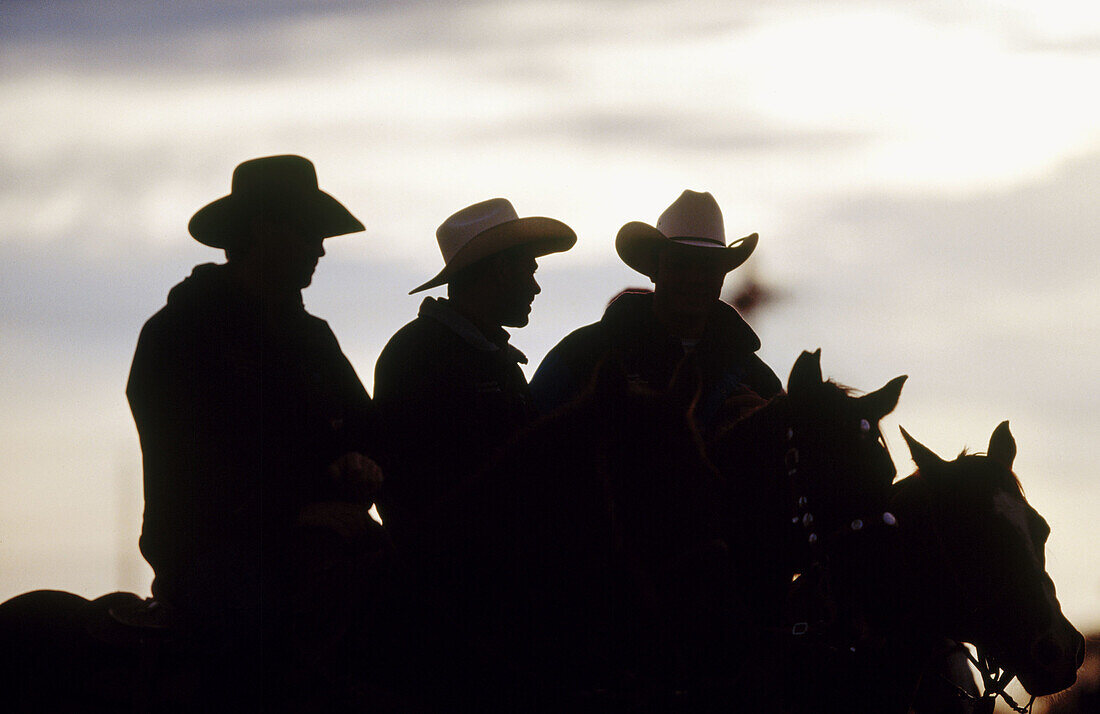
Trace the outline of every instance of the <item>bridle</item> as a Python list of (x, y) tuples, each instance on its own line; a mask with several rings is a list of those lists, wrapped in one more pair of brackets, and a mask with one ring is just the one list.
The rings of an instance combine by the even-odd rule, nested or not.
[[(877, 531), (897, 528), (897, 517), (889, 510), (874, 511), (862, 515), (858, 514), (827, 532), (820, 532), (807, 495), (813, 475), (804, 466), (805, 461), (799, 447), (798, 434), (793, 426), (787, 426), (785, 436), (787, 447), (783, 462), (787, 478), (795, 495), (795, 514), (790, 522), (792, 526), (801, 527), (811, 554), (811, 565), (828, 574), (828, 562), (841, 543), (853, 536), (867, 538)], [(975, 702), (976, 711), (993, 712), (997, 696), (1001, 697), (1011, 709), (1019, 714), (1030, 714), (1035, 697), (1031, 697), (1026, 705), (1020, 706), (1004, 689), (1016, 676), (997, 664), (985, 651), (979, 648), (977, 658), (963, 646), (969, 660), (982, 677), (983, 693), (977, 697), (954, 684), (959, 695)], [(954, 583), (964, 602), (975, 602), (959, 575), (957, 565), (944, 546), (937, 519), (933, 513), (928, 513), (929, 519), (940, 562), (946, 561)], [(829, 629), (835, 622), (820, 623), (817, 628), (809, 622), (797, 622), (788, 631), (793, 636), (802, 636), (812, 633), (815, 629)], [(859, 426), (863, 435), (871, 435), (871, 425), (867, 419), (862, 419)], [(973, 616), (991, 605), (992, 600), (975, 606), (968, 614)], [(827, 602), (824, 609), (831, 612), (837, 612), (836, 602)], [(833, 649), (855, 651), (851, 642), (848, 647), (839, 646)], [(886, 446), (880, 434), (877, 441), (885, 451)], [(828, 588), (826, 597), (831, 598), (832, 588)]]
[(1030, 714), (1035, 698), (1033, 694), (1026, 705), (1020, 705), (1004, 690), (1015, 676), (1000, 668), (979, 649), (977, 658), (965, 644), (954, 642), (951, 647), (935, 652), (930, 658), (945, 656), (953, 652), (961, 651), (965, 654), (969, 663), (977, 669), (983, 680), (983, 692), (977, 697), (940, 673), (939, 678), (953, 689), (956, 697), (971, 702), (974, 714), (992, 714), (995, 709), (996, 699), (999, 695), (1011, 709), (1018, 714)]
[[(837, 623), (838, 604), (829, 583), (830, 561), (851, 538), (866, 539), (883, 528), (894, 529), (897, 523), (893, 514), (886, 510), (849, 514), (842, 523), (827, 531), (820, 530), (826, 522), (819, 511), (816, 516), (808, 494), (812, 492), (813, 481), (824, 477), (816, 472), (805, 457), (808, 450), (802, 443), (799, 431), (792, 422), (785, 422), (781, 429), (785, 446), (783, 465), (786, 479), (794, 498), (794, 505), (790, 525), (809, 549), (810, 557), (808, 571), (814, 571), (823, 578), (820, 584), (826, 589), (819, 605), (829, 616), (827, 620), (815, 622), (801, 621), (782, 629), (784, 633), (796, 637), (814, 635), (816, 640), (828, 642), (832, 630)], [(834, 651), (856, 652), (855, 641), (834, 642), (827, 646)], [(871, 436), (871, 424), (866, 418), (860, 421), (861, 439)], [(893, 477), (892, 463), (887, 459), (892, 469), (888, 479), (884, 471), (882, 478), (889, 482)], [(877, 440), (882, 449), (886, 448), (881, 436)]]
[[(982, 679), (983, 692), (978, 698), (956, 686), (959, 695), (979, 704), (987, 712), (993, 712), (997, 696), (1001, 697), (1011, 709), (1019, 714), (1030, 714), (1035, 698), (1032, 694), (1027, 704), (1021, 706), (1004, 690), (1017, 675), (998, 664), (984, 649), (976, 646), (977, 658), (966, 646), (960, 645), (965, 650), (968, 661), (975, 667)], [(1000, 600), (997, 596), (981, 600), (972, 596), (971, 591), (965, 584), (959, 573), (959, 568), (944, 544), (938, 520), (934, 511), (925, 507), (925, 517), (933, 536), (939, 563), (945, 563), (961, 602), (979, 602), (967, 612), (967, 617), (974, 618)]]
[[(860, 535), (865, 537), (880, 526), (891, 528), (896, 527), (896, 518), (887, 510), (856, 515), (827, 533), (821, 533), (813, 512), (807, 494), (810, 490), (812, 474), (807, 475), (798, 443), (798, 434), (793, 426), (787, 426), (785, 438), (788, 447), (784, 456), (784, 466), (787, 478), (795, 495), (795, 513), (791, 521), (792, 525), (801, 525), (808, 545), (811, 551), (813, 564), (824, 566), (832, 550), (830, 546), (851, 535)], [(860, 419), (860, 430), (863, 437), (871, 436), (871, 423), (866, 419)], [(885, 452), (886, 446), (880, 435), (876, 441)], [(881, 477), (888, 483), (895, 474), (891, 463), (891, 472), (888, 479)]]
[(1015, 678), (1014, 674), (1000, 667), (979, 648), (977, 658), (967, 650), (968, 660), (977, 668), (983, 679), (983, 694), (976, 699), (967, 693), (968, 697), (982, 703), (989, 712), (993, 711), (997, 696), (1001, 697), (1011, 709), (1019, 714), (1030, 714), (1035, 699), (1035, 695), (1029, 695), (1030, 699), (1026, 705), (1021, 706), (1005, 691), (1005, 687)]

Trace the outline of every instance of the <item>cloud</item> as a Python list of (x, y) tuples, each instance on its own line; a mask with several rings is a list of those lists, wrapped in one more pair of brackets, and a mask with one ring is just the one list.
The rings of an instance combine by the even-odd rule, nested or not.
[[(3, 570), (87, 547), (85, 574), (64, 582), (24, 579), (18, 585), (67, 587), (93, 595), (121, 585), (103, 574), (120, 537), (133, 548), (136, 531), (115, 535), (105, 483), (139, 484), (137, 446), (121, 392), (139, 327), (194, 264), (221, 257), (187, 237), (186, 221), (198, 207), (228, 191), (232, 168), (246, 157), (295, 151), (315, 159), (321, 184), (365, 221), (366, 235), (334, 240), (305, 301), (329, 322), (367, 384), (384, 340), (415, 313), (419, 298), (404, 293), (440, 269), (434, 227), (460, 206), (494, 195), (508, 195), (521, 213), (560, 216), (581, 234), (576, 250), (542, 260), (533, 323), (514, 338), (535, 364), (565, 332), (598, 318), (608, 298), (623, 286), (646, 284), (614, 256), (613, 235), (628, 220), (652, 221), (686, 186), (717, 195), (731, 236), (759, 230), (762, 244), (750, 264), (789, 296), (755, 318), (766, 360), (783, 376), (800, 349), (822, 346), (829, 374), (869, 389), (904, 371), (912, 374), (897, 415), (942, 453), (982, 442), (998, 420), (1013, 418), (1029, 493), (1048, 502), (1074, 568), (1087, 557), (1092, 528), (1065, 504), (1084, 492), (1092, 473), (1087, 446), (1096, 433), (1097, 309), (1097, 101), (1088, 89), (1098, 72), (1096, 3), (1008, 1), (699, 3), (546, 1), (513, 3), (149, 3), (133, 2), (9, 3), (4, 5), (0, 85), (0, 249), (5, 415), (0, 420), (4, 495)], [(1081, 612), (1089, 612), (1082, 584), (1055, 576)], [(45, 536), (58, 538), (53, 555), (34, 550)], [(59, 536), (56, 522), (78, 524)]]
[[(990, 18), (941, 6), (940, 16), (896, 5), (784, 3), (767, 10), (719, 6), (702, 13), (693, 4), (535, 3), (356, 7), (352, 4), (281, 5), (261, 15), (248, 3), (217, 11), (198, 3), (160, 12), (125, 2), (99, 13), (82, 4), (70, 18), (22, 4), (3, 51), (5, 104), (0, 110), (0, 208), (9, 219), (1, 240), (36, 240), (94, 253), (104, 248), (87, 236), (111, 236), (107, 244), (171, 244), (194, 209), (227, 190), (231, 167), (244, 157), (296, 150), (316, 160), (323, 184), (363, 216), (390, 260), (427, 269), (438, 261), (431, 237), (436, 224), (457, 207), (491, 195), (510, 195), (538, 212), (560, 214), (583, 231), (581, 244), (568, 261), (613, 262), (605, 241), (626, 217), (647, 217), (687, 184), (721, 193), (751, 223), (782, 221), (780, 206), (872, 188), (900, 191), (968, 190), (1023, 183), (1097, 140), (1087, 93), (1068, 91), (1093, 74), (1089, 58), (1014, 53), (1004, 38), (1026, 28), (1012, 13)], [(609, 187), (595, 197), (589, 186)]]
[[(1100, 356), (1100, 290), (1094, 277), (1100, 258), (1094, 234), (1100, 213), (1092, 194), (1100, 176), (1100, 154), (1064, 165), (1056, 172), (1010, 190), (942, 196), (865, 193), (841, 202), (803, 206), (802, 221), (780, 235), (764, 236), (754, 258), (765, 277), (786, 291), (788, 298), (763, 314), (767, 354), (781, 356), (804, 348), (823, 347), (838, 375), (863, 387), (862, 380), (885, 379), (902, 372), (911, 373), (904, 410), (918, 401), (925, 419), (935, 413), (957, 425), (959, 413), (973, 412), (967, 427), (980, 419), (1027, 418), (1047, 426), (1044, 443), (1062, 442), (1066, 455), (1098, 425), (1091, 404), (1100, 398), (1100, 387), (1088, 378)], [(1088, 477), (1082, 458), (1063, 476), (1078, 481)]]

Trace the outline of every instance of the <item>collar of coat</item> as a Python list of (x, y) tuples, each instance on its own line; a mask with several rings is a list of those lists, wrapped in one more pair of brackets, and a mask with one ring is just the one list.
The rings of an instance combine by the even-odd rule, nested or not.
[(218, 318), (224, 320), (225, 314), (237, 315), (249, 319), (263, 318), (276, 323), (296, 322), (304, 318), (317, 319), (305, 311), (300, 291), (288, 295), (286, 300), (277, 302), (266, 300), (246, 290), (229, 264), (204, 263), (194, 267), (191, 274), (169, 291), (167, 302), (172, 308), (200, 314), (215, 313)]
[[(427, 297), (421, 304), (418, 315), (436, 320), (452, 331), (475, 349), (488, 352), (504, 350), (509, 359), (521, 364), (527, 364), (528, 360), (524, 354), (508, 342), (510, 335), (502, 328), (498, 328), (499, 333), (489, 336), (485, 335), (469, 320), (452, 307), (447, 299)], [(493, 337), (500, 341), (493, 341)]]
[[(618, 296), (607, 308), (601, 321), (614, 333), (625, 339), (650, 337), (660, 335), (667, 339), (672, 339), (653, 313), (653, 292), (626, 292)], [(708, 344), (723, 350), (757, 352), (761, 346), (759, 338), (734, 307), (717, 299), (709, 315), (705, 333), (699, 341), (700, 345)]]

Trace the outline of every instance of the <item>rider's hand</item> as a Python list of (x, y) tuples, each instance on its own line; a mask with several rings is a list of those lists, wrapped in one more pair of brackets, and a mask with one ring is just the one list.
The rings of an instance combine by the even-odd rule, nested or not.
[(372, 502), (383, 484), (383, 476), (381, 468), (371, 459), (358, 452), (347, 452), (330, 464), (327, 470), (328, 475), (340, 489), (340, 496), (355, 503), (366, 504)]

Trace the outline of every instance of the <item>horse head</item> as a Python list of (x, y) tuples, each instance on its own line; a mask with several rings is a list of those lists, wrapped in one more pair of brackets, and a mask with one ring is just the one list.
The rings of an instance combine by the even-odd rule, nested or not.
[(792, 367), (786, 391), (746, 418), (720, 429), (708, 449), (712, 459), (726, 480), (728, 537), (745, 579), (752, 582), (744, 596), (765, 620), (780, 618), (793, 573), (802, 572), (814, 558), (824, 557), (823, 548), (833, 549), (851, 534), (864, 536), (883, 520), (888, 490), (896, 471), (881, 437), (879, 421), (895, 407), (906, 377), (897, 377), (878, 390), (860, 396), (822, 377), (819, 351), (802, 353)]
[(896, 472), (878, 424), (897, 404), (906, 376), (896, 377), (879, 389), (857, 397), (851, 390), (823, 379), (820, 364), (820, 349), (812, 353), (803, 352), (794, 364), (788, 381), (786, 449), (784, 461), (797, 504), (797, 512), (809, 545), (828, 547), (823, 541), (860, 532), (864, 527), (882, 524), (890, 487)]
[(993, 431), (986, 454), (962, 454), (953, 461), (945, 461), (901, 429), (918, 470), (914, 475), (898, 483), (893, 508), (909, 540), (923, 552), (918, 558), (916, 581), (923, 581), (921, 590), (936, 603), (937, 617), (955, 631), (943, 633), (956, 640), (970, 642), (990, 657), (993, 663), (1016, 675), (1031, 695), (1043, 696), (1072, 686), (1083, 657), (1083, 637), (1062, 614), (1053, 583), (1045, 569), (1045, 544), (1051, 530), (1045, 520), (1029, 505), (1012, 470), (1017, 446), (1006, 421)]

